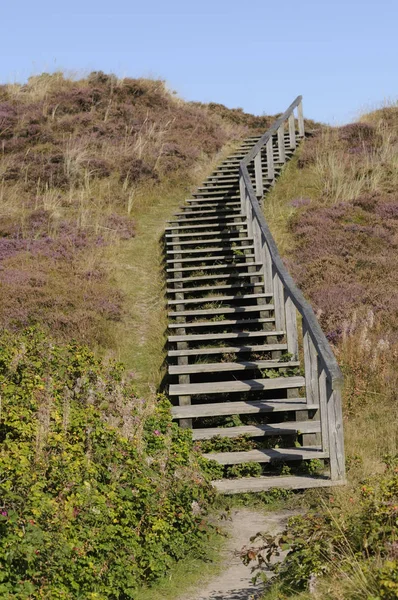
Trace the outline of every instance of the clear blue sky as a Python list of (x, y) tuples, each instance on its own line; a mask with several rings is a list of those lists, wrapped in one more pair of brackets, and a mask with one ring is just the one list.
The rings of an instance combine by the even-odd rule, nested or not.
[(0, 82), (23, 81), (31, 74), (60, 68), (81, 72), (101, 70), (123, 76), (161, 76), (185, 99), (218, 102), (258, 114), (281, 112), (297, 94), (303, 94), (305, 116), (334, 123), (353, 120), (360, 110), (398, 97), (398, 0), (199, 0), (106, 0), (3, 0), (1, 8), (0, 65)]

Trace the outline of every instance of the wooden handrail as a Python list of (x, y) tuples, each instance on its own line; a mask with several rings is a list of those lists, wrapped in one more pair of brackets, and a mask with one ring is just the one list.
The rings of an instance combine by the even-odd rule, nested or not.
[[(343, 376), (326, 337), (323, 332), (312, 308), (296, 285), (283, 263), (258, 201), (263, 195), (263, 179), (262, 150), (266, 149), (267, 167), (266, 178), (273, 183), (275, 176), (275, 166), (273, 136), (276, 135), (278, 162), (282, 164), (286, 161), (286, 152), (296, 149), (297, 139), (304, 137), (304, 123), (302, 107), (302, 97), (298, 96), (281, 117), (276, 120), (245, 157), (240, 161), (239, 176), (241, 211), (247, 218), (248, 235), (253, 238), (256, 261), (263, 263), (264, 282), (273, 289), (268, 290), (274, 297), (275, 328), (285, 330), (288, 350), (297, 360), (299, 351), (297, 320), (297, 311), (301, 316), (307, 404), (310, 406), (317, 405), (320, 411), (322, 447), (327, 448), (329, 453), (331, 479), (342, 482), (345, 478), (344, 447), (341, 401), (341, 390), (343, 382)], [(247, 166), (254, 161), (255, 181), (256, 190), (254, 190)], [(285, 123), (288, 123), (288, 151), (285, 142)], [(296, 128), (294, 111), (297, 107), (298, 134)]]
[[(313, 341), (325, 369), (331, 380), (333, 389), (340, 389), (343, 382), (343, 375), (331, 349), (328, 341), (320, 326), (312, 308), (295, 283), (283, 263), (279, 253), (274, 239), (268, 226), (253, 188), (247, 166), (261, 151), (273, 134), (277, 132), (281, 125), (285, 123), (295, 108), (301, 104), (302, 96), (298, 96), (281, 117), (277, 119), (240, 163), (240, 177), (248, 196), (255, 217), (258, 222), (268, 248), (273, 267), (275, 268), (284, 287), (295, 306), (304, 319), (306, 327)], [(240, 187), (242, 192), (242, 184)]]

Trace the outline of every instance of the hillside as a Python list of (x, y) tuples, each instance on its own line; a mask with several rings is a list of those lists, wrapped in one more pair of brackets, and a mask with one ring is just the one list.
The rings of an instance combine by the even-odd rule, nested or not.
[[(172, 565), (186, 555), (202, 556), (210, 530), (204, 519), (212, 493), (202, 473), (189, 435), (172, 423), (167, 399), (156, 396), (156, 385), (161, 377), (164, 335), (160, 235), (166, 219), (217, 157), (250, 131), (264, 130), (272, 119), (257, 117), (216, 105), (200, 105), (179, 100), (161, 81), (121, 79), (98, 72), (75, 82), (57, 73), (30, 78), (27, 84), (0, 86), (1, 192), (0, 231), (0, 383), (1, 389), (0, 462), (5, 478), (0, 478), (0, 594), (2, 598), (134, 598), (138, 587), (162, 577)], [(125, 357), (128, 367), (139, 370), (133, 375), (114, 358)]]
[(316, 311), (322, 327), (333, 346), (345, 376), (344, 401), (344, 420), (348, 485), (327, 495), (311, 495), (312, 511), (294, 521), (277, 543), (290, 548), (290, 554), (275, 589), (276, 596), (266, 593), (265, 598), (367, 599), (372, 598), (395, 599), (398, 593), (396, 544), (397, 540), (396, 513), (398, 497), (397, 396), (398, 382), (396, 364), (398, 353), (397, 291), (398, 235), (398, 107), (393, 105), (362, 116), (359, 122), (320, 132), (304, 143), (297, 155), (287, 167), (265, 206), (265, 214), (289, 269)]
[[(113, 77), (97, 71), (80, 80), (67, 79), (61, 72), (31, 77), (26, 85), (0, 85), (0, 290), (0, 470), (7, 475), (0, 479), (0, 597), (6, 599), (135, 599), (138, 589), (162, 578), (176, 562), (188, 556), (205, 557), (213, 530), (206, 518), (215, 497), (189, 433), (171, 421), (169, 400), (157, 393), (164, 373), (165, 314), (162, 237), (166, 221), (203, 177), (246, 136), (264, 132), (275, 117), (258, 117), (214, 103), (184, 102), (161, 81)], [(288, 268), (311, 303), (345, 373), (344, 420), (349, 485), (343, 488), (287, 496), (291, 505), (304, 506), (307, 512), (290, 524), (282, 537), (264, 540), (266, 550), (289, 549), (287, 561), (265, 598), (393, 600), (398, 596), (397, 522), (398, 488), (397, 446), (398, 264), (398, 107), (392, 105), (362, 116), (359, 122), (336, 128), (307, 123), (312, 136), (305, 140), (264, 202), (264, 213)]]

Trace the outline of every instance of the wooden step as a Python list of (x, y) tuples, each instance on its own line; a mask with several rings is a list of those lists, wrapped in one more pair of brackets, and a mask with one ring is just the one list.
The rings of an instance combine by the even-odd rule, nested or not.
[(211, 291), (215, 291), (235, 289), (241, 289), (245, 290), (246, 288), (258, 286), (262, 285), (262, 283), (243, 282), (239, 284), (228, 284), (212, 286), (212, 285), (205, 286), (201, 286), (186, 288), (167, 288), (166, 292), (170, 294), (182, 293), (186, 294), (195, 293), (205, 293)]
[[(221, 270), (223, 269), (228, 270), (238, 268), (261, 267), (264, 265), (260, 262), (245, 262), (241, 263), (226, 263), (218, 265), (197, 266), (189, 267), (179, 267), (167, 268), (166, 271), (167, 273), (180, 272), (213, 270)], [(255, 271), (250, 275), (255, 276)]]
[(189, 198), (184, 202), (199, 202), (202, 204), (206, 204), (206, 202), (215, 202), (217, 199), (220, 204), (223, 204), (228, 205), (232, 203), (236, 203), (236, 199), (240, 201), (240, 197), (241, 196), (238, 195), (234, 196), (228, 196), (227, 198), (224, 196), (220, 196), (216, 198)]
[[(175, 329), (182, 328), (189, 329), (198, 327), (199, 328), (204, 328), (208, 327), (212, 328), (220, 326), (221, 327), (225, 327), (245, 324), (248, 325), (259, 325), (265, 323), (272, 323), (275, 321), (274, 317), (266, 317), (268, 318), (246, 319), (241, 319), (229, 320), (225, 319), (213, 321), (210, 320), (206, 321), (198, 321), (178, 323), (169, 323), (168, 328), (171, 329)], [(222, 364), (228, 364), (227, 362)], [(285, 364), (284, 362), (279, 364)]]
[[(242, 222), (242, 220), (246, 218), (242, 216), (232, 217), (229, 219), (213, 219), (213, 217), (211, 221), (206, 221), (205, 223), (188, 225), (180, 224), (173, 225), (165, 228), (165, 231), (172, 231), (191, 230), (206, 229), (214, 231), (218, 229), (225, 229), (229, 227), (236, 228), (243, 225), (247, 226), (247, 222)], [(239, 221), (234, 220), (239, 218)], [(179, 234), (173, 234), (176, 236)]]
[(265, 298), (270, 296), (270, 294), (264, 293), (258, 294), (244, 294), (240, 295), (216, 296), (210, 296), (201, 298), (176, 300), (169, 300), (168, 303), (170, 305), (202, 303), (219, 302), (231, 301), (253, 299)]
[(222, 465), (231, 465), (255, 462), (262, 463), (283, 462), (308, 460), (328, 458), (329, 453), (316, 446), (309, 447), (272, 449), (251, 450), (242, 452), (227, 452), (203, 454), (203, 457), (208, 459), (213, 460)]
[[(234, 253), (234, 248), (230, 246), (224, 246), (218, 246), (206, 248), (199, 249), (179, 250), (168, 250), (166, 254), (192, 254), (205, 253), (226, 252), (228, 251)], [(243, 251), (244, 250), (249, 250), (254, 249), (254, 245), (247, 245), (245, 246), (240, 246), (235, 248), (235, 250)]]
[(227, 227), (221, 228), (217, 227), (213, 227), (208, 231), (203, 231), (199, 232), (166, 234), (166, 241), (171, 240), (177, 238), (188, 238), (198, 243), (198, 239), (201, 243), (204, 241), (201, 239), (205, 236), (218, 236), (229, 237), (240, 233), (247, 234), (247, 224), (241, 224), (243, 225), (236, 224), (238, 225), (231, 225), (228, 229)]
[(297, 367), (300, 365), (299, 361), (291, 361), (283, 362), (275, 360), (260, 360), (256, 361), (228, 362), (206, 363), (197, 363), (186, 365), (169, 365), (169, 374), (173, 375), (206, 373), (236, 371), (267, 369), (292, 368)]
[(222, 393), (246, 392), (255, 391), (266, 391), (278, 389), (291, 389), (300, 388), (305, 386), (305, 378), (297, 375), (292, 377), (284, 377), (257, 379), (226, 381), (198, 383), (184, 384), (171, 384), (169, 387), (169, 396), (179, 396), (210, 395)]
[[(221, 234), (221, 236), (205, 240), (201, 239), (202, 240), (184, 240), (176, 241), (166, 240), (167, 245), (172, 246), (179, 245), (177, 246), (188, 245), (194, 245), (198, 246), (198, 245), (202, 246), (207, 244), (226, 243), (224, 238), (228, 237), (230, 242), (239, 242), (252, 243), (253, 239), (250, 237), (229, 237), (229, 234)], [(241, 246), (235, 246), (239, 249)]]
[[(212, 208), (218, 210), (220, 206), (223, 206), (223, 204), (219, 202), (213, 203), (209, 200), (209, 202), (204, 204), (195, 203), (195, 200), (190, 200), (191, 204), (186, 206), (187, 212), (190, 207), (198, 209), (197, 213), (205, 211)], [(223, 210), (240, 209), (241, 207), (240, 201), (225, 202), (226, 208)]]
[[(234, 214), (230, 214), (229, 215), (227, 211), (223, 211), (223, 213), (220, 217), (220, 210), (218, 213), (216, 212), (211, 216), (206, 216), (194, 217), (190, 218), (190, 212), (182, 213), (185, 218), (181, 219), (174, 218), (169, 220), (168, 222), (171, 223), (183, 224), (188, 223), (197, 223), (202, 222), (206, 223), (214, 221), (221, 222), (227, 222), (234, 221), (238, 219), (246, 219), (246, 217), (240, 213)], [(173, 226), (174, 229), (177, 226)]]
[(207, 341), (227, 339), (241, 339), (252, 338), (271, 337), (273, 336), (280, 337), (285, 335), (285, 331), (279, 330), (272, 331), (264, 330), (260, 330), (256, 331), (236, 331), (219, 333), (201, 334), (189, 334), (170, 336), (168, 338), (169, 343), (186, 342), (190, 342)]
[(318, 409), (319, 405), (307, 403), (305, 398), (294, 398), (290, 399), (273, 399), (267, 400), (245, 401), (222, 402), (177, 406), (172, 407), (171, 411), (174, 419), (199, 418), (222, 416), (271, 413), (278, 412), (297, 412), (310, 410), (314, 411)]
[[(229, 264), (234, 264), (232, 259), (237, 258), (242, 259), (243, 257), (242, 255), (237, 256), (232, 250), (230, 254), (218, 255), (199, 257), (195, 257), (175, 258), (166, 260), (166, 264), (175, 263), (198, 263), (213, 262), (222, 260), (225, 261), (229, 261)], [(254, 259), (256, 255), (252, 254), (245, 254), (244, 257), (247, 258)], [(199, 267), (196, 264), (195, 268)]]
[(280, 423), (230, 427), (218, 428), (201, 428), (192, 430), (192, 437), (194, 441), (212, 439), (213, 437), (230, 438), (235, 438), (244, 435), (251, 437), (259, 437), (285, 435), (320, 433), (320, 422), (313, 420), (299, 422), (297, 421), (292, 421)]
[(328, 487), (335, 487), (347, 484), (345, 480), (338, 480), (333, 481), (329, 478), (325, 476), (262, 476), (260, 477), (245, 477), (237, 479), (228, 479), (216, 480), (212, 482), (213, 487), (221, 494), (235, 494), (263, 492), (273, 489), (288, 489), (295, 490)]
[(237, 215), (241, 214), (240, 211), (240, 205), (236, 207), (225, 209), (217, 209), (219, 208), (208, 209), (204, 208), (199, 210), (193, 210), (193, 207), (191, 205), (186, 207), (179, 207), (184, 212), (175, 213), (173, 217), (184, 217), (194, 215), (210, 215), (208, 216), (217, 215), (225, 216), (232, 215)]
[[(274, 310), (274, 305), (270, 303), (266, 304), (257, 305), (249, 306), (239, 306), (235, 307), (221, 306), (216, 308), (206, 309), (191, 310), (175, 311), (168, 312), (168, 317), (181, 317), (200, 316), (224, 314), (245, 314), (247, 313)], [(266, 294), (266, 297), (271, 298), (273, 294)]]
[[(183, 283), (181, 284), (189, 283), (193, 281), (205, 282), (206, 281), (217, 280), (230, 281), (236, 279), (245, 279), (260, 278), (261, 280), (257, 285), (263, 285), (263, 273), (259, 272), (241, 272), (239, 273), (229, 273), (207, 274), (201, 276), (185, 277), (169, 278), (166, 280), (168, 284), (171, 283)], [(184, 292), (185, 288), (181, 287), (181, 292)]]
[(283, 343), (277, 343), (273, 344), (249, 345), (242, 346), (220, 347), (213, 347), (192, 349), (176, 350), (170, 350), (167, 355), (171, 357), (192, 356), (197, 356), (219, 354), (230, 354), (237, 353), (235, 354), (258, 352), (264, 352), (279, 351), (283, 352), (287, 350), (287, 344)]

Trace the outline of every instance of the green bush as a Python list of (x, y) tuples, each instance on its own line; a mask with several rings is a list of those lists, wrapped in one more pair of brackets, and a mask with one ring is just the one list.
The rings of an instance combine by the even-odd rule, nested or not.
[[(299, 591), (308, 589), (309, 583), (322, 576), (352, 579), (361, 570), (363, 579), (368, 581), (368, 590), (375, 591), (376, 595), (372, 595), (371, 600), (395, 600), (398, 596), (398, 456), (385, 458), (386, 469), (384, 473), (363, 482), (359, 501), (350, 514), (346, 515), (336, 503), (332, 503), (326, 511), (311, 511), (307, 514), (293, 517), (283, 533), (277, 536), (258, 535), (263, 543), (258, 550), (249, 549), (244, 557), (245, 562), (257, 561), (257, 566), (266, 564), (269, 568), (277, 573), (276, 582), (288, 596), (295, 595)], [(287, 551), (286, 559), (281, 563), (271, 562), (283, 550)], [(358, 590), (357, 598), (364, 598), (363, 590)]]
[(137, 398), (130, 380), (124, 378), (121, 364), (99, 362), (87, 348), (71, 344), (64, 346), (55, 345), (38, 332), (31, 330), (17, 336), (3, 334), (0, 338), (0, 595), (3, 600), (20, 600), (41, 598), (62, 599), (132, 599), (138, 586), (164, 575), (173, 562), (185, 556), (188, 551), (199, 550), (207, 529), (203, 516), (211, 495), (210, 488), (199, 471), (189, 432), (180, 429), (171, 420), (170, 405), (163, 396), (150, 403)]

